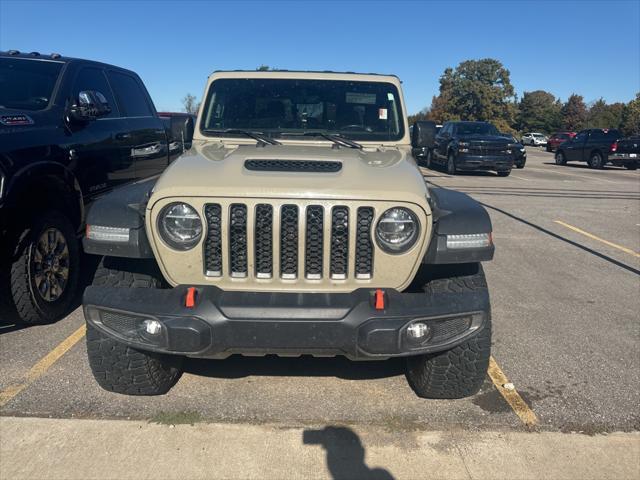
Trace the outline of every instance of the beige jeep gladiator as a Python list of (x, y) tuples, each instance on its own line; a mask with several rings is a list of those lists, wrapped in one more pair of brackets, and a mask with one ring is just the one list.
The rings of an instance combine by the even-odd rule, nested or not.
[(85, 252), (105, 256), (83, 300), (89, 362), (97, 382), (106, 390), (134, 395), (165, 394), (180, 377), (184, 357), (223, 359), (230, 355), (345, 356), (353, 360), (378, 360), (406, 356), (406, 377), (418, 396), (430, 398), (458, 398), (476, 393), (485, 377), (490, 355), (491, 328), (489, 294), (480, 262), (493, 259), (490, 218), (482, 207), (463, 193), (428, 187), (411, 154), (407, 117), (399, 79), (395, 76), (328, 72), (235, 71), (212, 73), (207, 83), (190, 150), (173, 162), (160, 177), (116, 190), (94, 203), (87, 215)]

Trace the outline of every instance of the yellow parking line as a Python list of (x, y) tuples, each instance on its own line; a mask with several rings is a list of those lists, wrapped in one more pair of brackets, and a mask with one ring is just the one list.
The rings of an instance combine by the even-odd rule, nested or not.
[(555, 220), (554, 222), (572, 230), (594, 240), (598, 241), (612, 247), (622, 251), (635, 257), (640, 258), (640, 253), (634, 251), (628, 248), (603, 239), (585, 231), (577, 227), (571, 225), (559, 220)]
[(59, 359), (81, 339), (83, 338), (86, 332), (86, 327), (84, 324), (58, 345), (44, 357), (35, 364), (27, 373), (22, 383), (15, 385), (11, 385), (0, 392), (0, 406), (1, 408), (17, 395), (45, 374), (50, 367)]
[(498, 365), (493, 356), (490, 356), (488, 374), (496, 388), (518, 416), (527, 427), (533, 427), (537, 425), (538, 419), (533, 411), (521, 397), (513, 385), (509, 381), (504, 373)]

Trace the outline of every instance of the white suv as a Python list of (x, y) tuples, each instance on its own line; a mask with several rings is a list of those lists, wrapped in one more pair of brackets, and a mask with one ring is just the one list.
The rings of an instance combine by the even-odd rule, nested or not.
[(547, 138), (544, 134), (538, 133), (525, 133), (522, 138), (522, 144), (525, 145), (543, 146), (547, 144)]

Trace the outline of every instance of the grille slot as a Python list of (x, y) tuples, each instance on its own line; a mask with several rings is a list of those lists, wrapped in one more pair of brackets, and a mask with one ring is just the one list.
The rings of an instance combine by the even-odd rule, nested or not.
[(254, 171), (294, 172), (323, 173), (334, 173), (340, 171), (343, 163), (334, 161), (315, 161), (293, 160), (266, 159), (264, 160), (246, 160), (244, 165), (246, 169)]
[(232, 277), (241, 278), (247, 276), (247, 209), (246, 205), (240, 204), (232, 204), (230, 207), (229, 246), (229, 266)]
[(360, 207), (357, 211), (356, 246), (355, 249), (355, 272), (356, 278), (363, 279), (367, 279), (371, 278), (373, 270), (373, 244), (371, 238), (371, 230), (374, 213), (373, 208), (369, 207)]
[(256, 208), (255, 229), (254, 233), (255, 243), (255, 265), (257, 278), (271, 278), (273, 274), (273, 206), (266, 204), (258, 204)]
[(207, 236), (204, 245), (204, 268), (206, 276), (218, 277), (222, 275), (222, 240), (221, 235), (222, 231), (221, 218), (221, 206), (218, 204), (207, 204), (205, 207), (205, 215), (207, 222)]
[(298, 207), (295, 205), (283, 205), (281, 209), (280, 228), (280, 269), (281, 277), (285, 279), (293, 279), (297, 277), (298, 259)]
[(322, 206), (312, 205), (307, 208), (306, 213), (305, 263), (305, 276), (310, 279), (318, 279), (322, 278), (323, 259), (323, 222), (324, 212)]
[(348, 272), (348, 257), (349, 227), (349, 212), (347, 206), (337, 206), (332, 209), (331, 241), (330, 266), (331, 277), (335, 279), (346, 279)]

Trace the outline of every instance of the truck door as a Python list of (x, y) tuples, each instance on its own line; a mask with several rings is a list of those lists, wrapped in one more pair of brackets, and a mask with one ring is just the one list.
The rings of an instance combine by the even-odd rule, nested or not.
[(96, 91), (103, 95), (111, 108), (111, 113), (81, 126), (75, 126), (71, 129), (67, 146), (69, 158), (83, 193), (85, 197), (94, 195), (135, 179), (135, 174), (132, 164), (124, 155), (127, 148), (127, 139), (128, 127), (127, 122), (121, 115), (111, 89), (106, 79), (103, 69), (92, 66), (82, 66), (76, 73), (72, 84), (71, 97), (70, 101), (77, 101), (80, 92), (87, 91)]
[(435, 157), (439, 160), (442, 158), (446, 158), (447, 152), (446, 152), (448, 144), (450, 139), (451, 127), (451, 123), (446, 123), (442, 128), (435, 138), (434, 143), (434, 147)]
[(129, 130), (129, 148), (127, 154), (129, 159), (135, 167), (135, 176), (139, 179), (161, 174), (168, 165), (168, 148), (166, 130), (163, 122), (157, 115), (147, 92), (139, 78), (135, 76), (121, 71), (109, 70), (107, 74), (119, 105), (125, 114)]
[(583, 161), (583, 153), (585, 146), (586, 141), (589, 135), (588, 131), (581, 131), (574, 137), (572, 141), (568, 142), (566, 146), (563, 147), (565, 155), (567, 161)]

